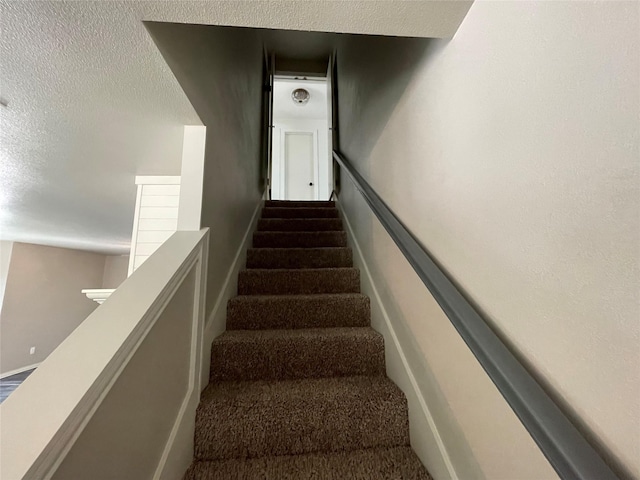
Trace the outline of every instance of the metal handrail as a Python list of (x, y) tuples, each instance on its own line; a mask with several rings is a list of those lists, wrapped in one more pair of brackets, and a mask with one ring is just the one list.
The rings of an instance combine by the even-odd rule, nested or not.
[(599, 454), (588, 442), (543, 388), (494, 332), (484, 319), (409, 231), (400, 221), (366, 181), (342, 155), (334, 150), (333, 158), (347, 173), (367, 203), (459, 333), (479, 362), (530, 434), (550, 463), (562, 479), (575, 479), (612, 480), (619, 479)]

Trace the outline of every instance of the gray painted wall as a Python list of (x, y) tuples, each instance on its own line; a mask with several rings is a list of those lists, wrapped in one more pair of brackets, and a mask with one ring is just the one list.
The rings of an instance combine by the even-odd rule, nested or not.
[[(338, 59), (341, 149), (390, 207), (469, 295), (587, 434), (628, 477), (640, 477), (640, 425), (639, 296), (640, 193), (638, 109), (640, 104), (638, 9), (635, 2), (475, 2), (453, 40), (429, 40), (403, 46), (389, 42), (350, 38), (340, 46)], [(508, 406), (500, 405), (482, 373), (411, 272), (345, 179), (341, 198), (383, 294), (397, 320), (413, 337), (445, 400), (440, 409), (450, 408), (486, 478), (543, 478), (543, 467), (509, 417)], [(445, 432), (449, 429), (445, 416), (437, 419)]]
[(257, 30), (147, 22), (146, 26), (164, 57), (207, 129), (202, 212), (202, 226), (211, 228), (207, 288), (207, 313), (211, 312), (250, 220), (251, 216), (261, 197), (263, 188), (259, 180), (262, 89), (262, 44)]
[[(4, 300), (0, 317), (0, 373), (4, 373), (43, 361), (98, 305), (80, 292), (85, 288), (98, 288), (102, 285), (105, 263), (105, 255), (82, 251), (14, 242), (9, 268)], [(34, 355), (29, 355), (29, 349), (33, 346), (37, 347)]]
[(128, 271), (129, 255), (112, 255), (110, 256), (106, 256), (105, 261), (102, 285), (102, 288), (108, 289), (117, 288), (127, 277)]

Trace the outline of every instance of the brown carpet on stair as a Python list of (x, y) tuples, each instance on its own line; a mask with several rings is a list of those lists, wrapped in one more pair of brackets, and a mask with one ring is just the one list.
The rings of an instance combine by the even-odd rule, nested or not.
[(375, 479), (394, 480), (432, 480), (411, 449), (406, 447), (376, 448), (336, 453), (319, 453), (289, 456), (265, 457), (254, 459), (235, 459), (209, 462), (205, 461), (194, 462), (184, 480), (254, 479), (287, 480), (367, 480)]
[(289, 248), (312, 247), (347, 247), (347, 239), (346, 232), (342, 231), (293, 232), (262, 231), (254, 232), (253, 239), (253, 248)]
[(343, 229), (341, 220), (337, 218), (320, 218), (296, 219), (262, 218), (258, 222), (258, 231), (265, 231), (340, 231)]
[(409, 444), (409, 431), (406, 400), (403, 394), (395, 384), (384, 376), (368, 376), (276, 381), (214, 382), (205, 389), (197, 413), (195, 439), (195, 457), (201, 460), (212, 460), (300, 454), (316, 452), (335, 452), (377, 447), (405, 446)]
[(339, 212), (334, 208), (317, 208), (319, 207), (311, 208), (300, 207), (294, 208), (285, 208), (281, 207), (277, 208), (271, 207), (273, 208), (264, 208), (262, 214), (262, 218), (280, 218), (278, 219), (287, 218), (339, 218)]
[(351, 328), (302, 329), (288, 330), (244, 330), (229, 331), (214, 340), (212, 347), (211, 362), (211, 380), (267, 380), (368, 375), (384, 375), (385, 371), (384, 344), (382, 336), (369, 327)]
[(238, 295), (284, 294), (312, 294), (335, 293), (360, 293), (360, 281), (359, 270), (352, 268), (323, 268), (319, 269), (248, 269), (240, 272), (238, 279)]
[(287, 329), (300, 328), (361, 327), (370, 325), (370, 302), (368, 297), (357, 293), (340, 293), (338, 294), (310, 295), (250, 295), (238, 296), (230, 300), (227, 307), (227, 330)]
[(351, 249), (344, 247), (325, 247), (321, 248), (252, 248), (247, 251), (247, 268), (276, 268), (280, 269), (313, 268), (351, 267), (353, 263)]
[(348, 479), (430, 480), (428, 473), (410, 446), (407, 402), (403, 393), (385, 374), (384, 338), (370, 327), (370, 300), (360, 293), (360, 271), (356, 269), (339, 214), (333, 202), (301, 202), (267, 201), (247, 255), (246, 268), (238, 275), (238, 296), (229, 301), (227, 307), (227, 331), (212, 341), (210, 383), (202, 394), (196, 415), (194, 461), (185, 476), (186, 480), (243, 479), (251, 480)]

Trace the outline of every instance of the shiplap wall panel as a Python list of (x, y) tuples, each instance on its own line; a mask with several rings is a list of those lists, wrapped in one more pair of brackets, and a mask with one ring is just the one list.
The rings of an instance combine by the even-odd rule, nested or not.
[(139, 219), (177, 219), (178, 209), (177, 207), (140, 207)]
[(170, 230), (160, 231), (145, 230), (139, 229), (137, 242), (138, 244), (147, 243), (162, 243), (168, 239), (174, 232)]
[(174, 207), (178, 208), (180, 199), (179, 195), (168, 195), (164, 196), (158, 195), (142, 195), (141, 202), (141, 207)]
[(174, 232), (177, 228), (177, 219), (141, 219), (140, 218), (138, 232), (147, 231), (169, 231)]
[(154, 252), (176, 231), (178, 218), (180, 187), (179, 182), (181, 177), (136, 177), (136, 183), (139, 189), (136, 206), (129, 269), (129, 275), (137, 268)]
[(143, 186), (143, 195), (158, 196), (179, 196), (180, 192), (180, 185), (151, 185), (147, 184)]

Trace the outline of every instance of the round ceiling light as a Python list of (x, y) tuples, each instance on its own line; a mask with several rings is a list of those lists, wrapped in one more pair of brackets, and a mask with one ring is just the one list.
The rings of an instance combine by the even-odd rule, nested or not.
[(310, 97), (310, 93), (305, 89), (301, 88), (296, 88), (298, 89), (293, 90), (291, 96), (293, 101), (298, 105), (303, 105), (307, 103), (309, 101)]

